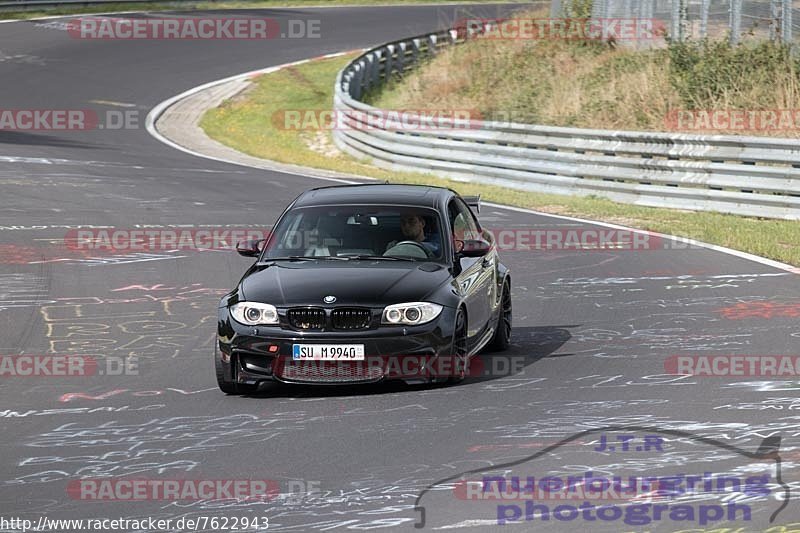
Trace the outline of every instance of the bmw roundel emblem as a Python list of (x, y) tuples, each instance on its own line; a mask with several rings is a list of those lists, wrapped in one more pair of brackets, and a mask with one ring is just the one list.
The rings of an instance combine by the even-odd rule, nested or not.
[(337, 300), (335, 296), (331, 295), (329, 295), (324, 297), (323, 301), (328, 304), (333, 303)]

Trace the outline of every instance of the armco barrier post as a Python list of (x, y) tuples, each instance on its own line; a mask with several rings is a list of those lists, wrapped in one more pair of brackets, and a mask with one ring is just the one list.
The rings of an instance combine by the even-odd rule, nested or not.
[(782, 34), (783, 42), (792, 45), (793, 43), (793, 35), (792, 21), (793, 9), (792, 0), (782, 0), (782, 12), (781, 16), (782, 24)]
[(710, 0), (701, 0), (700, 11), (701, 9), (700, 18), (700, 22), (699, 35), (700, 39), (706, 39), (708, 32), (708, 17), (710, 4)]
[(739, 43), (741, 29), (742, 5), (742, 0), (731, 0), (730, 13), (730, 21), (729, 25), (730, 29), (730, 42), (733, 46)]

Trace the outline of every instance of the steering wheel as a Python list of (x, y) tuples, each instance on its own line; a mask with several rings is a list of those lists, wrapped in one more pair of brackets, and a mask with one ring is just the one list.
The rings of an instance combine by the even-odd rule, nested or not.
[(409, 240), (406, 240), (398, 242), (383, 254), (384, 256), (391, 255), (387, 253), (402, 245), (412, 245), (420, 249), (424, 253), (424, 257), (427, 258), (431, 257), (429, 250), (425, 246), (420, 243), (416, 241)]

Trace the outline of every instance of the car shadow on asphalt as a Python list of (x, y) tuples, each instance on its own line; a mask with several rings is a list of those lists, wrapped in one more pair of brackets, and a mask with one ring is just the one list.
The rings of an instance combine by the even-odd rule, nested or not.
[(81, 148), (86, 149), (98, 147), (93, 144), (80, 142), (53, 135), (39, 134), (34, 134), (25, 132), (11, 131), (0, 131), (0, 144), (6, 145), (43, 146), (69, 148)]
[(564, 356), (569, 354), (555, 354), (571, 337), (570, 329), (579, 328), (581, 325), (564, 325), (562, 326), (523, 327), (514, 327), (512, 333), (511, 344), (508, 350), (501, 352), (482, 352), (470, 363), (476, 367), (463, 383), (471, 383), (489, 381), (513, 376), (525, 373), (527, 368), (543, 358)]
[(253, 398), (275, 397), (282, 398), (314, 398), (380, 395), (407, 392), (414, 392), (441, 389), (457, 390), (460, 385), (501, 379), (525, 373), (527, 368), (543, 358), (561, 356), (554, 354), (571, 338), (570, 329), (577, 328), (581, 325), (567, 325), (563, 326), (515, 327), (512, 332), (511, 345), (505, 352), (483, 352), (472, 358), (470, 375), (460, 384), (427, 383), (423, 384), (408, 384), (402, 381), (388, 381), (384, 383), (352, 385), (303, 385), (276, 383), (268, 383), (261, 386), (258, 392), (248, 395)]

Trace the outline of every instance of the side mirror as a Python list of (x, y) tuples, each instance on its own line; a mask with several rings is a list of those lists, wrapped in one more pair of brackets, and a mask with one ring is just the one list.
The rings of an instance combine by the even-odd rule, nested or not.
[(263, 249), (266, 239), (258, 239), (257, 240), (253, 240), (238, 242), (236, 248), (237, 252), (241, 255), (247, 257), (258, 257)]
[(492, 245), (487, 241), (479, 239), (480, 240), (454, 240), (454, 247), (456, 255), (462, 257), (482, 257), (491, 251)]

